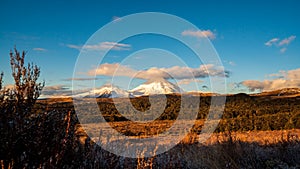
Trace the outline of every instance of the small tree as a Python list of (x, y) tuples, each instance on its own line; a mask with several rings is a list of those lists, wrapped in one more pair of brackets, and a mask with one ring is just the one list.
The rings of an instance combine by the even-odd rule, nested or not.
[(15, 47), (14, 50), (10, 50), (10, 62), (12, 71), (12, 75), (15, 83), (13, 89), (9, 89), (3, 88), (2, 81), (3, 77), (3, 73), (0, 74), (0, 99), (1, 103), (0, 108), (0, 123), (2, 127), (0, 129), (0, 151), (3, 156), (0, 155), (0, 159), (4, 159), (4, 168), (11, 168), (13, 164), (17, 168), (24, 168), (20, 166), (23, 157), (22, 153), (26, 152), (25, 148), (28, 132), (27, 130), (31, 124), (25, 122), (30, 120), (30, 116), (32, 113), (32, 109), (44, 86), (44, 82), (40, 83), (37, 82), (40, 74), (40, 68), (35, 65), (29, 63), (26, 67), (25, 63), (24, 65), (26, 52), (24, 50), (21, 54)]
[(35, 65), (28, 63), (27, 67), (24, 63), (26, 53), (24, 50), (21, 54), (15, 47), (14, 51), (10, 51), (10, 60), (12, 72), (12, 75), (14, 79), (15, 83), (15, 88), (12, 92), (13, 98), (16, 102), (17, 108), (19, 108), (22, 110), (27, 110), (26, 114), (27, 113), (30, 113), (29, 112), (39, 96), (40, 96), (42, 90), (44, 86), (44, 82), (42, 83), (38, 83), (37, 81), (39, 77), (40, 73), (40, 68), (36, 65)]

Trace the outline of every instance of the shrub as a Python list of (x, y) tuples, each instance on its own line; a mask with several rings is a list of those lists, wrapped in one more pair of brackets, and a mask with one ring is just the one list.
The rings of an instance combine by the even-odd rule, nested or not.
[(14, 80), (14, 87), (11, 89), (3, 88), (2, 84), (3, 74), (1, 72), (0, 79), (0, 94), (1, 98), (0, 115), (0, 133), (1, 137), (0, 144), (0, 151), (3, 156), (0, 157), (4, 161), (3, 168), (9, 168), (13, 166), (11, 165), (17, 166), (21, 159), (26, 154), (22, 154), (25, 150), (26, 145), (25, 143), (28, 138), (27, 130), (30, 124), (29, 120), (32, 113), (32, 108), (37, 99), (41, 93), (44, 86), (44, 82), (40, 83), (37, 82), (40, 74), (40, 68), (33, 64), (28, 63), (26, 67), (25, 62), (25, 58), (26, 52), (24, 51), (20, 53), (15, 47), (15, 49), (10, 51), (10, 61), (12, 73), (12, 76)]

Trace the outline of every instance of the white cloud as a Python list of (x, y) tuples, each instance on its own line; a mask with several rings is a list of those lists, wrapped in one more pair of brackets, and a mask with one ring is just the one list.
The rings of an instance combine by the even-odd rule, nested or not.
[(215, 39), (216, 37), (216, 36), (212, 31), (208, 30), (202, 30), (204, 31), (199, 30), (195, 31), (191, 30), (186, 30), (181, 33), (184, 36), (191, 36), (199, 38), (204, 38), (206, 37), (210, 39)]
[(81, 50), (82, 46), (79, 45), (67, 44), (67, 47), (75, 49)]
[(66, 78), (68, 79), (63, 79), (61, 80), (68, 81), (89, 81), (94, 80), (98, 80), (101, 78)]
[(248, 88), (250, 89), (248, 90), (255, 91), (256, 89), (260, 90), (262, 90), (266, 87), (265, 86), (264, 82), (256, 80), (247, 80), (240, 83), (242, 84)]
[(84, 46), (68, 44), (67, 46), (70, 48), (81, 50), (81, 49), (90, 50), (106, 50), (108, 49), (121, 51), (122, 50), (130, 50), (131, 46), (132, 45), (127, 44), (112, 42), (101, 42), (101, 43), (93, 45), (84, 45)]
[(113, 22), (117, 22), (122, 20), (122, 18), (118, 16), (113, 16), (112, 19)]
[[(68, 87), (64, 85), (54, 85), (52, 86), (45, 86), (42, 91), (40, 97), (41, 98), (60, 97), (71, 96), (72, 92), (69, 88), (70, 87)], [(15, 89), (15, 85), (13, 84), (9, 84), (5, 86), (4, 85), (4, 89), (16, 90)]]
[(64, 85), (54, 85), (52, 86), (45, 86), (43, 89), (43, 91), (56, 90), (65, 90), (69, 88)]
[(285, 75), (287, 79), (295, 80), (297, 80), (295, 79), (300, 80), (300, 68), (294, 70), (292, 70), (285, 72), (282, 73)]
[(285, 78), (286, 76), (286, 71), (281, 70), (277, 73), (273, 73), (266, 76), (268, 77), (275, 78)]
[(284, 39), (281, 41), (280, 41), (278, 45), (280, 46), (287, 45), (288, 45), (297, 37), (293, 35), (289, 37)]
[(47, 51), (47, 49), (43, 48), (33, 48), (34, 51)]
[(144, 79), (150, 79), (161, 78), (168, 79), (173, 77), (174, 78), (175, 78), (173, 74), (169, 71), (162, 68), (153, 67), (147, 70), (145, 70), (137, 71), (137, 73), (135, 77), (137, 78)]
[(229, 63), (231, 66), (235, 66), (236, 65), (235, 62), (231, 61), (229, 61)]
[(210, 76), (228, 77), (229, 76), (229, 72), (228, 71), (224, 71), (223, 68), (214, 66), (215, 65), (208, 64), (210, 65), (201, 65), (197, 68), (183, 67), (175, 66), (168, 68), (161, 68), (153, 67), (149, 69), (145, 70), (137, 70), (133, 69), (128, 66), (121, 65), (118, 63), (111, 64), (107, 63), (103, 64), (101, 64), (98, 68), (88, 71), (88, 75), (95, 76), (93, 75), (115, 76), (125, 76), (134, 78), (147, 79), (160, 78), (169, 79), (173, 78), (178, 79), (204, 78)]
[(281, 48), (280, 51), (282, 53), (286, 53), (284, 52), (288, 49), (285, 47), (283, 48)]
[(233, 61), (223, 60), (223, 62), (230, 65), (231, 66), (236, 66), (236, 63)]
[(269, 75), (269, 76), (278, 77), (278, 78), (271, 80), (265, 80), (261, 81), (255, 80), (247, 80), (240, 83), (247, 87), (252, 91), (257, 90), (263, 90), (261, 91), (268, 90), (274, 90), (284, 88), (299, 88), (300, 86), (300, 68), (297, 69), (288, 71), (281, 71), (278, 73)]
[(42, 91), (41, 94), (40, 98), (44, 98), (59, 97), (68, 97), (72, 95), (72, 91), (67, 86), (63, 85), (55, 85), (51, 86), (45, 86)]
[(184, 79), (177, 82), (179, 83), (177, 84), (182, 85), (188, 85), (192, 83), (201, 83), (204, 81), (197, 79)]
[(77, 90), (73, 90), (69, 87), (65, 85), (59, 84), (60, 85), (46, 86), (45, 86), (41, 93), (40, 98), (60, 98), (71, 97), (75, 95), (79, 95), (82, 94), (86, 95), (87, 92), (90, 93), (95, 89), (91, 88), (86, 88)]
[(265, 43), (266, 46), (271, 46), (280, 40), (278, 38), (274, 38)]
[(275, 45), (278, 48), (280, 48), (280, 52), (283, 53), (285, 53), (287, 49), (287, 46), (297, 37), (293, 35), (280, 41), (280, 39), (278, 38), (274, 38), (265, 43), (266, 46), (271, 46)]
[(88, 74), (89, 75), (93, 76), (96, 75), (115, 76), (132, 76), (137, 73), (136, 72), (136, 71), (127, 66), (120, 65), (119, 63), (115, 63), (111, 64), (107, 63), (103, 63), (105, 64), (102, 64), (97, 68), (89, 71)]

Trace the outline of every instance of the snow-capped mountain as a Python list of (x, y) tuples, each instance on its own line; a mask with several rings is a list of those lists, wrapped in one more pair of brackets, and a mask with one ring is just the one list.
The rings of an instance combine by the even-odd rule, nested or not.
[(93, 98), (113, 98), (126, 97), (131, 96), (128, 92), (110, 84), (108, 84), (101, 86), (101, 87), (88, 92), (81, 93), (76, 95), (75, 97)]
[(137, 96), (149, 95), (162, 94), (168, 94), (177, 93), (181, 93), (182, 89), (179, 88), (179, 87), (165, 79), (151, 79), (153, 80), (149, 80), (137, 87), (129, 91), (132, 95)]
[(130, 98), (134, 97), (161, 94), (166, 94), (181, 93), (182, 89), (167, 80), (163, 79), (152, 79), (154, 80), (149, 80), (146, 82), (131, 90), (127, 91), (113, 85), (109, 84), (104, 85), (99, 88), (86, 92), (79, 93), (75, 95), (73, 95), (73, 97), (86, 98), (126, 98), (130, 97)]

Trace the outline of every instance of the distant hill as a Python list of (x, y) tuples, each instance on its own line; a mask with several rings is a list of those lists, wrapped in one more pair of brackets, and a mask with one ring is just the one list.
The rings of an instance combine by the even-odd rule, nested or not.
[(203, 97), (210, 96), (219, 96), (222, 94), (208, 92), (198, 91), (193, 91), (184, 93), (185, 94), (195, 96), (199, 96)]
[(206, 97), (217, 96), (224, 96), (240, 98), (251, 98), (251, 96), (271, 97), (275, 98), (282, 97), (300, 97), (300, 88), (285, 88), (277, 90), (269, 91), (265, 91), (260, 93), (250, 94), (243, 93), (233, 94), (222, 94), (210, 92), (198, 91), (193, 91), (185, 92), (178, 86), (172, 83), (165, 79), (153, 79), (147, 81), (144, 83), (131, 90), (124, 90), (116, 86), (109, 84), (104, 85), (99, 88), (94, 89), (90, 91), (80, 93), (73, 95), (44, 97), (40, 99), (59, 98), (116, 98), (131, 98), (144, 96), (155, 95), (177, 95), (177, 96), (182, 94), (186, 95)]
[(270, 91), (266, 91), (261, 93), (253, 94), (250, 95), (254, 96), (276, 96), (281, 97), (279, 96), (284, 97), (293, 97), (300, 96), (300, 88), (284, 88), (282, 89)]

